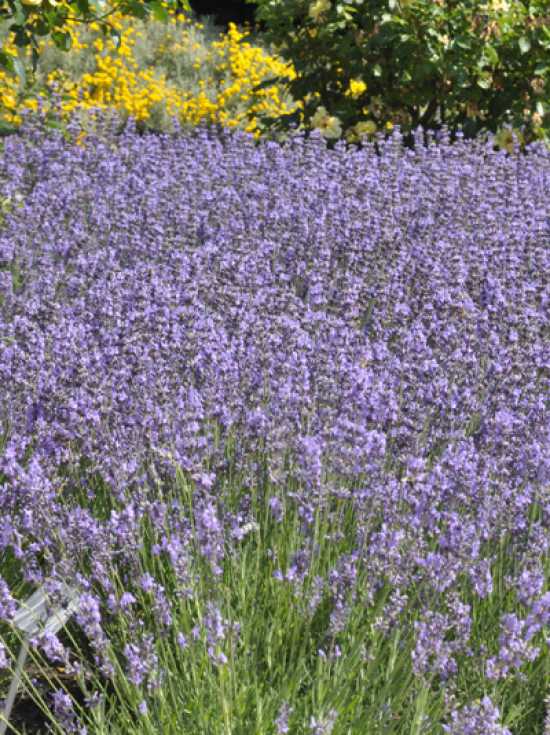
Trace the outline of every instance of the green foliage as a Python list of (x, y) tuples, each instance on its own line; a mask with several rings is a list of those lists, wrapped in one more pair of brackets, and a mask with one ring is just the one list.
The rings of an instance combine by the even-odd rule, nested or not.
[[(400, 124), (403, 131), (408, 132), (420, 126), (436, 130), (444, 123), (453, 131), (461, 127), (467, 137), (486, 131), (502, 131), (504, 145), (508, 144), (511, 133), (504, 126), (511, 126), (521, 143), (537, 138), (550, 140), (550, 10), (547, 0), (489, 0), (485, 3), (472, 0), (247, 0), (257, 5), (256, 18), (266, 23), (265, 39), (287, 60), (293, 63), (298, 77), (289, 84), (289, 91), (296, 100), (304, 100), (303, 122), (308, 125), (320, 107), (325, 108), (316, 119), (336, 118), (349, 139), (361, 132), (373, 132), (387, 124)], [(285, 128), (299, 119), (295, 116), (266, 122), (266, 127)], [(362, 80), (367, 88), (357, 96), (349, 93), (350, 80)], [(334, 120), (330, 137), (336, 137)]]

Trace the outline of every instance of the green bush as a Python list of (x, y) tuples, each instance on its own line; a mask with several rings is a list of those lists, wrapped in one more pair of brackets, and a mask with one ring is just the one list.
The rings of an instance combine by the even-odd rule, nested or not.
[[(302, 122), (308, 127), (319, 127), (327, 138), (345, 136), (349, 141), (397, 123), (406, 134), (420, 125), (434, 130), (446, 124), (452, 132), (461, 127), (467, 138), (485, 131), (499, 132), (505, 145), (514, 130), (521, 143), (538, 138), (550, 141), (550, 8), (547, 0), (438, 0), (248, 0), (256, 5), (256, 19), (266, 22), (265, 41), (294, 66), (298, 77), (288, 84), (293, 98), (304, 101)], [(264, 128), (285, 129), (301, 120), (299, 111), (282, 119), (265, 119)]]

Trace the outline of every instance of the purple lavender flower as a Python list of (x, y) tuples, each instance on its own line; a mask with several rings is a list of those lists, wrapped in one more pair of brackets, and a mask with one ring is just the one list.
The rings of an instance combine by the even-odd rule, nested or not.
[(129, 681), (137, 687), (146, 682), (148, 690), (156, 688), (160, 683), (160, 673), (158, 669), (158, 657), (155, 651), (153, 637), (145, 635), (141, 640), (131, 643), (127, 643), (124, 648), (123, 652), (127, 663), (127, 674)]
[(2, 642), (0, 642), (0, 669), (5, 669), (10, 667), (10, 662), (8, 657), (6, 648)]
[[(510, 671), (518, 670), (523, 664), (536, 659), (539, 653), (539, 648), (531, 645), (530, 641), (533, 635), (533, 629), (515, 615), (511, 613), (501, 616), (501, 632), (499, 636), (499, 647), (498, 656), (487, 659), (487, 677), (492, 680), (506, 677)], [(535, 626), (535, 630), (539, 630), (539, 626)], [(532, 617), (529, 622), (534, 622)]]
[(274, 496), (269, 499), (269, 507), (271, 512), (273, 516), (277, 522), (281, 522), (284, 516), (284, 512), (283, 505), (279, 497)]
[(534, 598), (541, 594), (545, 583), (544, 571), (537, 565), (537, 567), (524, 569), (518, 577), (516, 582), (516, 586), (518, 593), (518, 598), (522, 604), (527, 605), (534, 600)]
[(17, 603), (10, 593), (8, 585), (2, 577), (0, 577), (0, 619), (7, 620), (11, 620), (17, 611)]
[(53, 704), (53, 709), (56, 719), (66, 732), (71, 733), (79, 733), (79, 735), (86, 735), (88, 729), (78, 725), (74, 708), (73, 701), (69, 694), (61, 690), (57, 690), (52, 694)]
[(288, 723), (291, 713), (292, 715), (293, 708), (289, 706), (288, 702), (284, 702), (281, 706), (277, 717), (275, 721), (275, 725), (277, 729), (277, 735), (285, 735), (290, 732)]
[(500, 716), (499, 709), (494, 705), (489, 697), (485, 696), (479, 703), (469, 705), (458, 710), (454, 710), (451, 714), (451, 722), (447, 725), (443, 725), (443, 731), (449, 735), (511, 735), (511, 731), (500, 724), (499, 725)]
[[(155, 672), (154, 642), (137, 634), (144, 599), (164, 634), (173, 624), (169, 593), (154, 576), (142, 576), (143, 528), (151, 528), (154, 555), (170, 566), (179, 597), (192, 598), (196, 591), (196, 556), (210, 564), (216, 594), (226, 565), (243, 552), (246, 527), (260, 521), (244, 494), (266, 505), (277, 524), (295, 511), (300, 521), (293, 553), (273, 576), (287, 582), (310, 615), (326, 593), (332, 604), (328, 634), (342, 632), (356, 600), (371, 606), (382, 589), (392, 589), (376, 624), (382, 633), (403, 622), (415, 587), (422, 599), (413, 654), (414, 672), (453, 678), (459, 655), (469, 651), (472, 612), (454, 593), (459, 582), (483, 599), (494, 594), (491, 550), (506, 540), (517, 570), (503, 584), (526, 609), (503, 618), (499, 650), (487, 659), (488, 678), (504, 677), (541, 654), (548, 609), (542, 572), (550, 548), (548, 358), (549, 288), (548, 151), (536, 144), (524, 155), (501, 156), (481, 141), (440, 142), (406, 153), (398, 135), (355, 152), (328, 151), (320, 138), (297, 136), (285, 146), (256, 145), (245, 135), (199, 130), (192, 136), (140, 136), (130, 125), (119, 135), (107, 124), (82, 148), (36, 124), (5, 140), (0, 156), (0, 197), (21, 198), (0, 226), (0, 437), (0, 549), (16, 558), (29, 585), (77, 580), (83, 592), (76, 620), (89, 638), (96, 662), (106, 676), (113, 674), (108, 631), (112, 616), (123, 615), (136, 633), (127, 648), (129, 676), (142, 683)], [(314, 534), (326, 534), (318, 543), (337, 544), (348, 515), (354, 518), (353, 547), (335, 561), (325, 579), (314, 579)], [(210, 609), (192, 635), (203, 636), (214, 660), (221, 660), (231, 624)], [(481, 707), (455, 716), (455, 731), (468, 721), (491, 724), (490, 707)], [(0, 620), (8, 621), (18, 606), (4, 580), (0, 580)], [(233, 510), (225, 482), (229, 471), (243, 489), (243, 506)], [(186, 498), (175, 508), (160, 494), (174, 482)], [(106, 490), (113, 503), (107, 514), (93, 511)], [(124, 569), (124, 593), (112, 580)], [(267, 481), (281, 494), (262, 496)], [(424, 595), (443, 607), (425, 605)]]

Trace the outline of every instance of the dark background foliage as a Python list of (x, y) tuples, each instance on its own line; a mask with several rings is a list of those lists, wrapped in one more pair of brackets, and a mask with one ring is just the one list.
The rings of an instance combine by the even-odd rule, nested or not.
[[(243, 0), (225, 0), (225, 2), (216, 2), (213, 0), (192, 0), (190, 3), (192, 9), (197, 15), (208, 16), (212, 16), (216, 24), (222, 26), (227, 29), (228, 23), (233, 22), (242, 25), (247, 22), (254, 26), (255, 22), (254, 16), (255, 12), (255, 6), (251, 5)], [(258, 24), (262, 30), (265, 24), (263, 22)]]

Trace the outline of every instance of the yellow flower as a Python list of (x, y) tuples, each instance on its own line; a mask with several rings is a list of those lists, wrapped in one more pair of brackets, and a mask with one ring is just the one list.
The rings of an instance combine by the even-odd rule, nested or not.
[(315, 0), (310, 7), (309, 12), (309, 16), (316, 24), (320, 21), (325, 13), (330, 10), (331, 6), (330, 0)]
[[(296, 77), (292, 66), (276, 56), (267, 55), (263, 49), (241, 41), (249, 34), (239, 31), (233, 23), (218, 42), (195, 41), (200, 24), (187, 20), (189, 31), (181, 32), (176, 45), (171, 36), (158, 42), (157, 49), (165, 46), (164, 55), (176, 50), (191, 55), (189, 63), (207, 74), (198, 73), (199, 92), (181, 88), (136, 59), (136, 40), (145, 37), (141, 21), (129, 21), (117, 12), (111, 17), (113, 25), (121, 31), (121, 41), (118, 49), (113, 40), (101, 37), (98, 24), (91, 24), (84, 30), (67, 23), (65, 28), (73, 33), (74, 41), (71, 53), (82, 50), (93, 53), (94, 66), (90, 72), (76, 75), (63, 67), (48, 75), (48, 83), (62, 95), (60, 110), (64, 117), (75, 110), (87, 111), (94, 108), (113, 108), (144, 121), (153, 121), (157, 115), (177, 115), (184, 124), (196, 124), (203, 120), (222, 123), (228, 127), (240, 127), (257, 136), (257, 120), (262, 114), (273, 115), (290, 113), (299, 106), (285, 103), (287, 89), (274, 85), (252, 92), (253, 87), (269, 77), (280, 75), (288, 80)], [(19, 123), (18, 110), (26, 108), (36, 109), (41, 95), (19, 102), (16, 97), (17, 81), (0, 71), (0, 111), (5, 120)], [(8, 42), (4, 50), (15, 57), (17, 51)], [(42, 0), (26, 0), (40, 5)], [(213, 74), (208, 73), (209, 66), (213, 68)]]
[(39, 6), (42, 4), (42, 0), (21, 0), (22, 4), (32, 6)]
[(31, 98), (24, 101), (23, 106), (27, 109), (29, 109), (35, 112), (38, 110), (38, 101), (35, 99)]
[(14, 94), (9, 92), (0, 94), (0, 104), (9, 110), (15, 110), (16, 106), (16, 98)]
[(326, 138), (334, 139), (339, 138), (342, 134), (342, 129), (340, 121), (336, 116), (330, 116), (324, 106), (319, 106), (311, 119), (311, 123), (314, 128), (319, 129), (322, 135)]
[(367, 89), (367, 84), (363, 80), (357, 79), (351, 79), (349, 83), (349, 87), (345, 94), (355, 99), (361, 96)]

